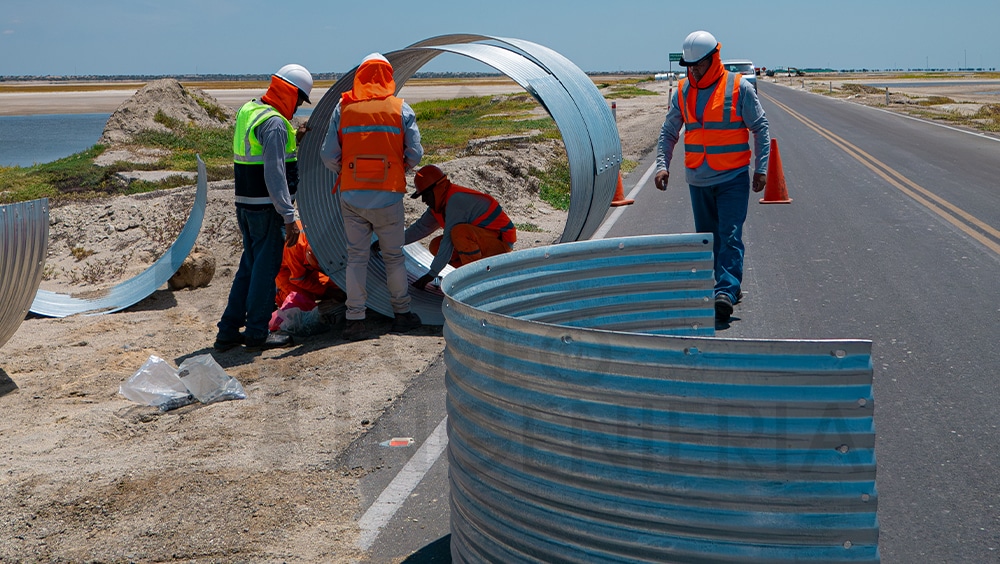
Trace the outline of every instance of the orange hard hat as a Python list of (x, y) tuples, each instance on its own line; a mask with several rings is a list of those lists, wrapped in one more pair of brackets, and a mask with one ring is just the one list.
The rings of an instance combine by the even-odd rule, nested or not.
[(411, 198), (419, 198), (421, 194), (428, 189), (439, 183), (442, 179), (446, 178), (446, 174), (437, 167), (433, 165), (428, 165), (421, 168), (416, 174), (414, 179), (414, 183), (416, 190), (411, 196)]

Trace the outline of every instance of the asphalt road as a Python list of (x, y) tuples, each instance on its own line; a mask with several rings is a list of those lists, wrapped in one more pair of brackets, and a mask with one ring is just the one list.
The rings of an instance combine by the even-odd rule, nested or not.
[[(873, 340), (873, 354), (881, 553), (883, 562), (1000, 562), (1000, 451), (997, 447), (1000, 315), (1000, 140), (763, 82), (759, 90), (777, 143), (792, 204), (759, 205), (753, 193), (744, 235), (747, 246), (744, 301), (737, 306), (732, 323), (716, 328), (719, 337), (811, 339), (860, 338)], [(370, 562), (448, 562), (446, 453), (427, 466), (429, 470), (402, 499), (370, 546)], [(377, 423), (383, 430), (358, 441), (372, 457), (372, 444), (397, 431), (412, 430), (416, 441), (399, 460), (384, 464), (363, 480), (364, 497), (375, 499), (422, 444), (434, 444), (434, 429), (442, 417), (443, 405), (443, 366), (433, 367), (395, 410)], [(626, 194), (642, 179), (635, 205), (622, 209), (606, 237), (694, 230), (681, 158), (674, 159), (671, 184), (666, 192), (656, 191), (647, 172), (652, 163), (651, 154), (626, 181)]]

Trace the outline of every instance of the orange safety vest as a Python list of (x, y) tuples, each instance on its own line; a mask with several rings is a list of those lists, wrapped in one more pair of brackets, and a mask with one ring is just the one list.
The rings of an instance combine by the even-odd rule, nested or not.
[(404, 146), (404, 134), (402, 118), (403, 100), (394, 96), (381, 99), (373, 99), (342, 103), (339, 134), (342, 150), (343, 165), (338, 180), (341, 191), (352, 190), (382, 190), (406, 193), (405, 165), (403, 160)]
[(712, 170), (731, 170), (750, 165), (751, 155), (748, 130), (739, 111), (739, 74), (724, 71), (715, 85), (700, 122), (696, 116), (698, 89), (690, 86), (688, 79), (682, 79), (679, 85), (679, 106), (685, 125), (685, 167), (693, 169), (697, 168), (706, 161)]
[[(446, 211), (449, 199), (456, 193), (464, 193), (476, 195), (487, 198), (491, 205), (486, 212), (472, 221), (472, 225), (497, 233), (500, 239), (511, 246), (516, 242), (516, 229), (513, 223), (495, 199), (488, 194), (453, 184), (451, 184), (444, 195), (444, 205), (439, 207)], [(431, 213), (443, 228), (446, 224), (444, 214), (431, 209)]]

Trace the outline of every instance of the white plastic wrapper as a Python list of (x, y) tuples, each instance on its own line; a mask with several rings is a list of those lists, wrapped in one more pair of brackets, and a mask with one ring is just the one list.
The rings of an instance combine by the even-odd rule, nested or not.
[(185, 404), (191, 395), (188, 389), (179, 377), (177, 371), (168, 363), (155, 355), (151, 355), (138, 371), (121, 385), (119, 393), (130, 400), (138, 403), (157, 407), (172, 406), (179, 406)]
[(226, 373), (210, 354), (205, 354), (183, 360), (178, 370), (179, 379), (189, 392), (199, 401), (205, 404), (227, 400), (243, 399), (247, 397), (243, 387), (236, 379)]

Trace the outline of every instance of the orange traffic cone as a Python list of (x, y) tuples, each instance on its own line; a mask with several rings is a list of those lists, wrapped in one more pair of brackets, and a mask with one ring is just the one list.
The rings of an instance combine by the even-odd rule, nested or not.
[(764, 198), (760, 199), (758, 203), (765, 204), (770, 204), (781, 203), (786, 204), (792, 201), (788, 196), (781, 160), (776, 139), (772, 137), (770, 141), (770, 153), (768, 165), (766, 183), (764, 193)]
[(635, 200), (631, 199), (625, 199), (621, 174), (619, 172), (617, 180), (616, 192), (611, 203), (611, 207), (615, 207), (633, 204)]

